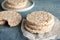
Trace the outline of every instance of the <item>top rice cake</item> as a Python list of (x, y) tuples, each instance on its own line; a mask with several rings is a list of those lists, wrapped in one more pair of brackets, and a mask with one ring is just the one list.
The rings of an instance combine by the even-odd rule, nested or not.
[(29, 1), (27, 0), (6, 0), (8, 4), (13, 5), (22, 5), (27, 3)]
[(36, 26), (41, 25), (39, 26), (44, 25), (48, 25), (52, 23), (53, 21), (54, 23), (54, 18), (52, 14), (48, 12), (41, 11), (38, 11), (34, 12), (30, 13), (32, 14), (28, 14), (26, 18), (27, 22), (33, 25), (38, 25)]

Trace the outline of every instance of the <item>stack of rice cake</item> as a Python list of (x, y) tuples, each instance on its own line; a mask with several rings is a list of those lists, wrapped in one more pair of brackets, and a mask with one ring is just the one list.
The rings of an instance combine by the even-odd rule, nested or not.
[(41, 33), (39, 34), (45, 33), (51, 31), (52, 28), (54, 24), (54, 18), (52, 14), (48, 12), (40, 11), (36, 11), (38, 12), (33, 12), (30, 14), (28, 14), (26, 18), (25, 29), (32, 33)]
[(6, 0), (5, 6), (9, 8), (23, 8), (27, 5), (28, 1), (29, 0)]

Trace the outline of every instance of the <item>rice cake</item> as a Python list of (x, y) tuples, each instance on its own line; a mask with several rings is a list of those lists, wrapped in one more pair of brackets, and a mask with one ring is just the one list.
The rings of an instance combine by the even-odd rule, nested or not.
[(17, 26), (20, 22), (21, 23), (22, 18), (20, 14), (14, 11), (4, 11), (0, 12), (0, 19), (6, 20), (11, 27), (13, 26)]
[(28, 1), (29, 0), (7, 0), (6, 5), (7, 7), (14, 8), (23, 8), (27, 5)]
[(42, 27), (51, 26), (53, 27), (54, 23), (54, 19), (51, 23), (52, 24), (46, 25), (40, 25), (42, 26), (36, 25), (32, 25), (26, 22), (26, 25), (33, 29), (38, 29), (38, 30), (42, 28)]
[(52, 30), (53, 24), (49, 26), (42, 27), (41, 29), (37, 30), (34, 29), (30, 27), (25, 24), (25, 29), (30, 32), (33, 33), (43, 34)]
[(52, 14), (48, 12), (40, 11), (36, 11), (38, 12), (33, 12), (30, 14), (28, 14), (26, 18), (27, 22), (28, 22), (35, 25), (46, 25), (51, 24), (54, 20), (54, 18)]

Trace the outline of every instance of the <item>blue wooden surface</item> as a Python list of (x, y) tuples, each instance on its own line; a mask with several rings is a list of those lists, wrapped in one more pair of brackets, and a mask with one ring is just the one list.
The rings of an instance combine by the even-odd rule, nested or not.
[[(27, 14), (28, 14), (34, 11), (46, 11), (50, 12), (55, 16), (60, 19), (60, 0), (33, 0), (35, 3), (34, 9), (33, 7), (31, 10), (25, 12), (21, 12), (22, 17), (25, 18)], [(24, 37), (21, 31), (21, 25), (16, 26), (18, 27), (11, 28), (7, 25), (2, 25), (4, 26), (0, 26), (0, 40), (29, 40), (25, 37)], [(1, 3), (5, 0), (0, 0), (0, 4)], [(0, 5), (0, 10), (3, 11), (3, 10)]]

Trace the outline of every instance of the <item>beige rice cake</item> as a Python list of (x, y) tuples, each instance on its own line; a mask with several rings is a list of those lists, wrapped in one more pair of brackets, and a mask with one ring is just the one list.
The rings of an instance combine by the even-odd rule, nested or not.
[(52, 27), (54, 24), (48, 26), (42, 27), (42, 28), (38, 30), (37, 28), (37, 30), (28, 26), (25, 24), (25, 29), (30, 32), (33, 33), (43, 34), (47, 32), (50, 32), (52, 28)]
[(12, 8), (23, 8), (27, 5), (28, 1), (29, 0), (6, 0), (6, 6)]
[[(32, 13), (27, 15), (26, 20), (26, 25), (27, 25), (26, 29), (31, 32), (36, 33), (43, 33), (51, 31), (52, 28), (54, 24), (54, 17), (51, 13), (42, 11), (38, 11), (36, 12), (32, 12)], [(33, 29), (33, 30), (32, 31), (32, 29)], [(38, 31), (37, 32), (37, 30), (38, 30)]]
[(43, 27), (48, 26), (52, 26), (53, 28), (54, 22), (53, 20), (52, 23), (48, 25), (44, 25), (38, 26), (40, 25), (35, 26), (37, 25), (32, 25), (28, 23), (27, 22), (26, 20), (26, 25), (33, 29), (38, 30), (42, 28)]
[(54, 18), (52, 14), (48, 12), (40, 11), (36, 11), (38, 12), (32, 12), (32, 13), (27, 15), (26, 19), (28, 23), (41, 26), (46, 25), (48, 25), (52, 23), (53, 21), (54, 23)]
[(0, 13), (0, 19), (5, 20), (7, 21), (10, 26), (11, 27), (16, 26), (20, 23), (21, 23), (22, 18), (20, 14), (14, 11), (3, 11), (1, 12)]

